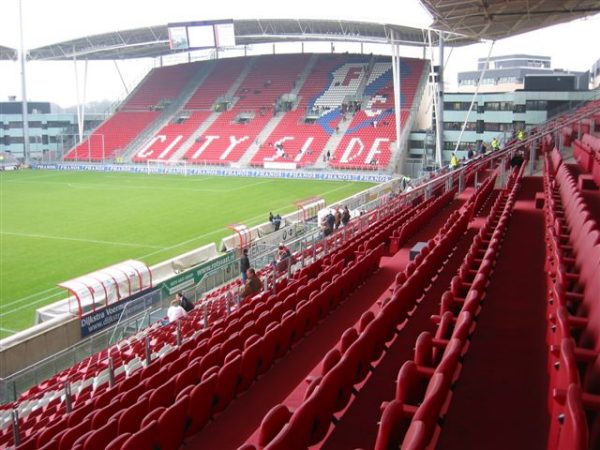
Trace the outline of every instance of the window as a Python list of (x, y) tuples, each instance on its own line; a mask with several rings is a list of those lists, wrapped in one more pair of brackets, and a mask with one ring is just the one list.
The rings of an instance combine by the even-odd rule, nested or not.
[(513, 102), (486, 102), (485, 105), (485, 109), (488, 111), (513, 111), (514, 105), (513, 107)]
[(532, 111), (546, 111), (548, 107), (548, 102), (545, 100), (527, 100), (526, 103), (526, 109)]
[(526, 111), (526, 106), (522, 104), (516, 104), (518, 105), (514, 105), (513, 113), (525, 113)]
[[(462, 130), (463, 122), (444, 122), (444, 129), (454, 131), (458, 131)], [(466, 126), (465, 127), (465, 131), (474, 131), (476, 127), (476, 123), (474, 122), (467, 122)]]
[(470, 106), (470, 102), (444, 102), (444, 108), (445, 110), (464, 111), (468, 111), (468, 110)]
[(414, 149), (423, 149), (424, 147), (424, 141), (409, 140), (409, 148)]

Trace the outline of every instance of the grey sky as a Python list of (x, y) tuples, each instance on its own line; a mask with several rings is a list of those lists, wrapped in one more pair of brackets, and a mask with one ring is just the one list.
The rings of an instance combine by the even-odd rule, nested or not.
[[(431, 18), (417, 0), (380, 0), (372, 6), (368, 2), (352, 0), (306, 0), (299, 2), (275, 0), (212, 1), (158, 0), (104, 0), (100, 2), (69, 0), (23, 0), (24, 10), (25, 46), (31, 48), (70, 39), (104, 32), (179, 21), (231, 18), (309, 18), (358, 20), (393, 23), (423, 27), (430, 25)], [(496, 42), (493, 54), (526, 53), (552, 56), (554, 67), (575, 70), (588, 70), (600, 56), (600, 14), (590, 18), (541, 30)], [(74, 66), (72, 62), (30, 62), (28, 66), (28, 96), (30, 100), (51, 101), (62, 106), (73, 105), (76, 101)], [(125, 91), (112, 62), (89, 62), (88, 69), (86, 101), (123, 98)], [(446, 78), (452, 87), (458, 71), (475, 69), (477, 57), (485, 57), (489, 48), (486, 43), (453, 50), (446, 71)], [(0, 45), (19, 47), (18, 0), (3, 0), (3, 12), (0, 18)], [(20, 98), (19, 65), (13, 62), (0, 62), (0, 100), (5, 100), (9, 94)], [(153, 64), (150, 60), (118, 63), (127, 83), (131, 88)], [(403, 53), (407, 56), (422, 56), (420, 51), (406, 49)], [(84, 74), (80, 65), (80, 77)]]

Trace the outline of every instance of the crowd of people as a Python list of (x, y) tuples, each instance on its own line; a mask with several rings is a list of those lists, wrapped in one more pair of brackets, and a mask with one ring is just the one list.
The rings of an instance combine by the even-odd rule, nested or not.
[(330, 209), (327, 214), (322, 217), (319, 224), (322, 236), (326, 237), (330, 235), (341, 226), (346, 226), (350, 220), (351, 216), (350, 212), (347, 206), (344, 206), (342, 209), (338, 208), (334, 209)]

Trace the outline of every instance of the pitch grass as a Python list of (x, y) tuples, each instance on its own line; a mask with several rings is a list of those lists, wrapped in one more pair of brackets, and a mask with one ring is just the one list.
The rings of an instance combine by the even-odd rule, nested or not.
[(65, 291), (55, 287), (58, 283), (130, 258), (142, 260), (150, 265), (211, 242), (220, 243), (221, 238), (232, 233), (226, 226), (232, 223), (255, 225), (266, 221), (269, 211), (283, 214), (295, 210), (294, 201), (314, 196), (323, 197), (328, 204), (370, 187), (370, 183), (228, 177), (146, 175), (140, 174), (40, 171), (0, 172), (0, 338), (33, 324), (35, 309), (65, 297)]

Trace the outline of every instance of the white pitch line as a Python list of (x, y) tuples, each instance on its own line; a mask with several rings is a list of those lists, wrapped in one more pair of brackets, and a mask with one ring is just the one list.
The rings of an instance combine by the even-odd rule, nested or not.
[(7, 235), (36, 238), (47, 239), (62, 240), (98, 244), (102, 244), (119, 246), (130, 247), (142, 247), (147, 248), (162, 249), (163, 247), (152, 245), (141, 244), (121, 242), (99, 240), (79, 238), (75, 238), (60, 236), (54, 236), (42, 234), (34, 234), (4, 231), (0, 231), (0, 234)]
[(17, 333), (18, 331), (2, 327), (0, 327), (0, 331), (3, 331), (13, 334)]
[(52, 172), (54, 173), (49, 173), (41, 175), (29, 176), (20, 176), (19, 178), (15, 179), (6, 180), (2, 180), (3, 183), (20, 182), (18, 181), (29, 180), (36, 180), (40, 178), (44, 178), (55, 177), (62, 175), (64, 175), (64, 173), (60, 172), (61, 173)]
[[(176, 248), (201, 239), (208, 236), (222, 232), (222, 229), (218, 229), (211, 232), (206, 233), (170, 246), (162, 248), (163, 249), (137, 257), (139, 259), (145, 258), (157, 254)], [(10, 311), (0, 314), (1, 317), (26, 309), (30, 306), (39, 304), (44, 302), (48, 299), (59, 294), (60, 292), (57, 293), (37, 301), (32, 302), (28, 302), (28, 304)], [(347, 187), (348, 183), (345, 184), (324, 192), (317, 194), (322, 196), (336, 192)], [(26, 300), (37, 295), (50, 291), (52, 288), (23, 298), (12, 301), (9, 305), (20, 303), (20, 300)], [(265, 214), (260, 214), (248, 219), (244, 219), (243, 222), (250, 223), (261, 218)], [(273, 209), (282, 208), (289, 205), (289, 202), (284, 205), (270, 208)]]
[(64, 295), (64, 291), (57, 287), (52, 288), (30, 295), (14, 300), (8, 303), (4, 303), (0, 305), (0, 310), (4, 309), (9, 306), (22, 303), (25, 300), (31, 300), (33, 298), (39, 297), (42, 294), (52, 291), (57, 291), (43, 297), (43, 300), (47, 300), (51, 298), (56, 297), (60, 295)]
[[(180, 247), (187, 244), (201, 239), (208, 236), (219, 233), (223, 231), (222, 229), (218, 229), (211, 232), (206, 233), (176, 244), (169, 246), (157, 251), (137, 257), (137, 259), (147, 258), (147, 257), (156, 255), (175, 248)], [(347, 183), (334, 189), (329, 190), (317, 195), (326, 195), (338, 191), (347, 187)], [(251, 224), (253, 221), (265, 216), (265, 214), (261, 214), (248, 219), (244, 219), (241, 221), (246, 223)], [(289, 206), (289, 203), (287, 203), (281, 207)], [(274, 207), (270, 209), (278, 209)]]

